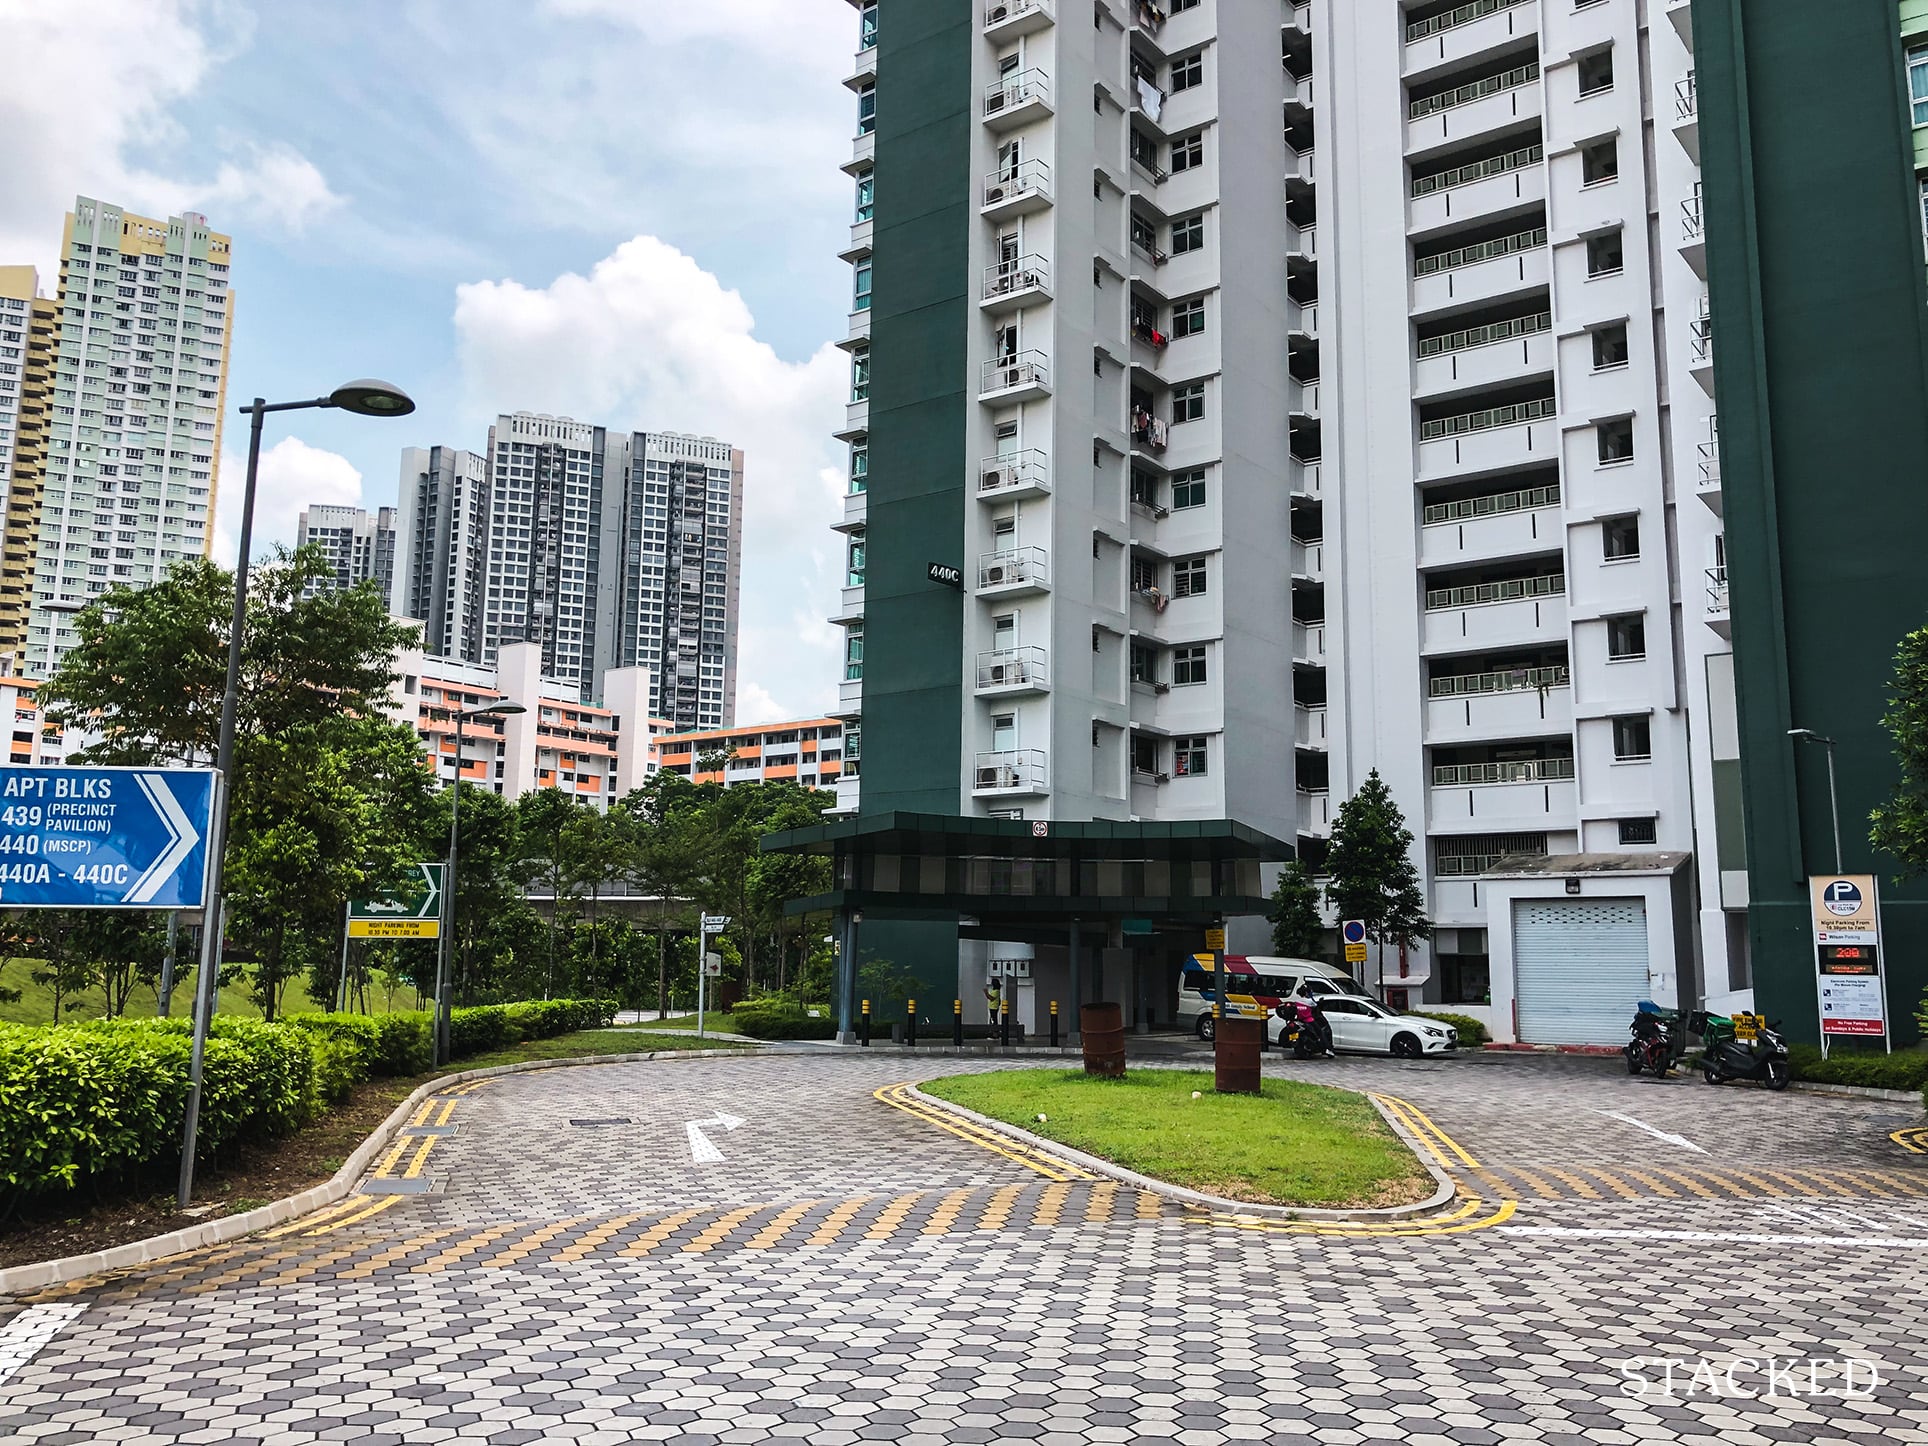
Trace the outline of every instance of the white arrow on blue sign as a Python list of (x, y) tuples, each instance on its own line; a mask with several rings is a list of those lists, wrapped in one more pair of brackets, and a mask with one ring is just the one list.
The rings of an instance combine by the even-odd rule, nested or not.
[(0, 907), (195, 909), (204, 904), (215, 773), (211, 770), (0, 766)]

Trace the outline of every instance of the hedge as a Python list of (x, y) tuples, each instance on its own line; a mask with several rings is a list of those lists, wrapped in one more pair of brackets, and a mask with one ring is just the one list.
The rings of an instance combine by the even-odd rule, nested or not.
[(827, 1016), (811, 1017), (800, 1003), (780, 996), (767, 996), (738, 1003), (731, 1012), (735, 1032), (762, 1040), (827, 1040), (835, 1037), (836, 1029), (835, 1021)]
[(1420, 1012), (1414, 1011), (1415, 1016), (1451, 1025), (1458, 1031), (1458, 1045), (1466, 1047), (1481, 1047), (1491, 1039), (1488, 1029), (1481, 1021), (1473, 1017), (1456, 1013)]
[(1928, 1053), (1911, 1049), (1889, 1054), (1863, 1052), (1837, 1046), (1824, 1061), (1819, 1046), (1796, 1044), (1790, 1046), (1790, 1060), (1794, 1079), (1803, 1081), (1857, 1086), (1909, 1092), (1928, 1089)]
[[(0, 1218), (26, 1197), (78, 1187), (124, 1185), (176, 1159), (190, 1071), (191, 1029), (186, 1018), (115, 1020), (45, 1026), (0, 1025)], [(236, 1141), (285, 1136), (368, 1078), (415, 1075), (430, 1067), (430, 1016), (426, 1012), (383, 1016), (307, 1015), (274, 1022), (216, 1016), (205, 1056), (198, 1153), (209, 1158)], [(475, 1007), (451, 1012), (451, 1055), (458, 1058), (529, 1039), (546, 1038), (610, 1022), (617, 1005), (613, 1000), (565, 1000)]]

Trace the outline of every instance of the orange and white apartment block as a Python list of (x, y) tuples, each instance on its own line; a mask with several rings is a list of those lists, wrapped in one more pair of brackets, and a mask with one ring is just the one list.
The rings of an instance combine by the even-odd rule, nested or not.
[[(809, 787), (835, 790), (846, 774), (844, 724), (835, 718), (811, 718), (744, 727), (668, 734), (657, 740), (658, 759), (661, 769), (703, 782), (741, 783), (787, 779)], [(724, 771), (698, 771), (699, 760), (714, 753), (729, 754)]]
[(40, 683), (17, 674), (11, 657), (0, 655), (0, 710), (12, 719), (10, 747), (6, 761), (14, 765), (50, 765), (63, 763), (70, 747), (81, 747), (81, 740), (44, 725), (36, 695)]
[(471, 719), (463, 728), (460, 777), (512, 800), (525, 793), (554, 787), (601, 808), (623, 797), (657, 771), (656, 741), (671, 728), (667, 721), (648, 717), (649, 669), (640, 667), (609, 670), (604, 676), (604, 707), (581, 703), (579, 683), (542, 676), (540, 644), (524, 643), (502, 646), (495, 668), (407, 651), (398, 655), (392, 695), (394, 717), (414, 724), (439, 780), (451, 781), (456, 775), (456, 713), (507, 700), (524, 705), (525, 713)]

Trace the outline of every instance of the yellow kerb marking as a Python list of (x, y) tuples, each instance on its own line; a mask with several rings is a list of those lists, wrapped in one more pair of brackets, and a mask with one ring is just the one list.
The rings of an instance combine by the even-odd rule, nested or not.
[(418, 1178), (428, 1155), (439, 1137), (431, 1135), (424, 1138), (417, 1152), (404, 1172), (404, 1178), (412, 1179)]
[(928, 1192), (918, 1191), (895, 1197), (865, 1232), (864, 1238), (868, 1240), (879, 1240), (886, 1239), (893, 1235), (908, 1214)]
[(334, 1218), (364, 1208), (366, 1197), (352, 1195), (340, 1201), (308, 1216), (264, 1233), (262, 1237), (270, 1239), (314, 1229)]
[(337, 1276), (338, 1280), (365, 1279), (416, 1250), (435, 1243), (457, 1233), (460, 1227), (452, 1227), (412, 1238), (374, 1256), (362, 1264)]
[(435, 1099), (431, 1098), (423, 1101), (410, 1123), (410, 1127), (420, 1127), (426, 1124), (429, 1116), (434, 1110), (436, 1103)]
[(388, 1154), (374, 1172), (376, 1178), (387, 1178), (395, 1165), (406, 1151), (411, 1141), (407, 1136), (398, 1140)]
[(720, 1217), (706, 1227), (692, 1240), (682, 1246), (682, 1253), (707, 1253), (724, 1240), (730, 1232), (769, 1209), (769, 1205), (759, 1204), (737, 1209)]
[(318, 1228), (305, 1231), (307, 1236), (312, 1237), (367, 1220), (397, 1204), (404, 1197), (391, 1195), (381, 1197), (352, 1214), (337, 1218)]
[(764, 1249), (773, 1247), (813, 1208), (823, 1202), (814, 1200), (797, 1203), (785, 1208), (742, 1246), (746, 1249)]
[(835, 1241), (852, 1220), (874, 1197), (861, 1197), (845, 1201), (837, 1206), (818, 1227), (805, 1243), (811, 1246), (823, 1245)]
[(964, 1205), (974, 1192), (968, 1188), (952, 1190), (946, 1194), (929, 1220), (922, 1228), (920, 1233), (927, 1236), (944, 1234), (951, 1230)]
[(438, 1126), (447, 1125), (458, 1103), (452, 1099), (445, 1102), (440, 1115), (436, 1122)]

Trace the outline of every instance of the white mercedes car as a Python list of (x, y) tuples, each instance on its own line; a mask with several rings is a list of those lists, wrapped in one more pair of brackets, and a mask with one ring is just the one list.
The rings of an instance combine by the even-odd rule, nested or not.
[(1452, 1052), (1458, 1045), (1457, 1029), (1440, 1021), (1395, 1013), (1373, 999), (1361, 996), (1332, 994), (1321, 997), (1317, 1002), (1332, 1030), (1334, 1049), (1341, 1053), (1389, 1054), (1406, 1059)]

